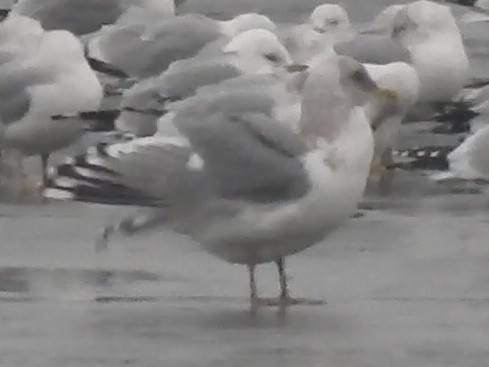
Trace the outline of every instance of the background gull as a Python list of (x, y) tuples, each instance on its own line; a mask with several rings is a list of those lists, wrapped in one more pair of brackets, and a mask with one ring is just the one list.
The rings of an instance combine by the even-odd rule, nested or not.
[(344, 8), (337, 4), (323, 4), (316, 7), (310, 15), (307, 23), (297, 25), (287, 28), (282, 32), (285, 44), (287, 48), (296, 62), (307, 62), (330, 46), (338, 42), (344, 42), (348, 41), (354, 37), (355, 32), (350, 23), (348, 14)]
[(425, 0), (420, 0), (408, 4), (397, 12), (393, 18), (390, 37), (366, 35), (348, 44), (334, 46), (337, 53), (353, 56), (363, 62), (379, 64), (398, 61), (409, 62), (416, 70), (420, 79), (420, 85), (419, 102), (424, 103), (444, 102), (449, 100), (462, 89), (469, 75), (469, 63), (458, 27), (449, 7)]
[(10, 14), (5, 20), (0, 23), (0, 51), (2, 56), (0, 60), (0, 63), (8, 62), (19, 56), (27, 54), (36, 50), (44, 33), (44, 30), (38, 21), (22, 15)]
[[(162, 206), (166, 217), (165, 225), (195, 238), (209, 252), (229, 262), (248, 265), (250, 277), (250, 296), (252, 311), (262, 304), (278, 304), (283, 310), (290, 304), (301, 303), (289, 297), (283, 259), (318, 242), (346, 221), (354, 211), (363, 193), (373, 152), (373, 140), (370, 126), (361, 106), (376, 92), (384, 95), (370, 78), (363, 66), (351, 58), (326, 55), (312, 66), (302, 92), (301, 114), (298, 135), (272, 118), (274, 104), (270, 94), (238, 90), (212, 95), (199, 93), (181, 104), (174, 118), (174, 123), (183, 136), (160, 139), (152, 146), (133, 146), (128, 149), (99, 148), (85, 156), (78, 157), (57, 169), (51, 189), (45, 191), (48, 197), (82, 200), (96, 199), (107, 202)], [(254, 274), (255, 265), (275, 261), (279, 269), (281, 291), (278, 299), (262, 300), (258, 298)]]
[(385, 34), (387, 35), (391, 33), (392, 29), (393, 20), (395, 16), (399, 11), (405, 7), (405, 4), (395, 4), (388, 6), (380, 11), (375, 18), (372, 23), (368, 24), (367, 28), (362, 31), (362, 33)]
[(228, 21), (217, 21), (199, 14), (187, 14), (149, 25), (116, 24), (103, 30), (98, 37), (92, 39), (88, 47), (91, 55), (117, 67), (131, 76), (138, 78), (145, 78), (158, 75), (163, 71), (173, 62), (177, 60), (190, 58), (196, 55), (206, 46), (221, 39), (228, 40), (237, 34), (250, 29), (259, 28), (274, 30), (276, 25), (266, 17), (255, 13), (241, 15)]
[[(487, 182), (489, 179), (489, 126), (485, 126), (469, 137), (455, 149), (445, 156), (448, 162), (448, 171), (437, 173), (430, 177), (437, 181), (447, 181), (459, 179), (464, 180), (483, 180)], [(442, 156), (441, 148), (437, 156)]]
[(44, 29), (50, 30), (57, 29), (63, 29), (68, 30), (77, 35), (83, 35), (98, 31), (104, 25), (113, 24), (123, 15), (128, 11), (137, 12), (149, 17), (157, 17), (161, 19), (174, 15), (175, 11), (175, 5), (173, 0), (45, 0), (41, 2), (36, 0), (19, 0), (12, 8), (12, 13), (24, 15), (40, 21)]
[(383, 103), (379, 104), (376, 100), (370, 101), (366, 106), (366, 113), (372, 125), (375, 146), (370, 179), (374, 182), (378, 181), (382, 189), (389, 189), (393, 178), (394, 171), (385, 169), (393, 162), (392, 151), (397, 141), (402, 122), (405, 116), (416, 102), (418, 97), (420, 83), (415, 69), (407, 63), (399, 62), (383, 65), (365, 64), (366, 69), (373, 80), (381, 87), (394, 91), (398, 97), (389, 104)]
[(156, 131), (156, 120), (170, 108), (170, 103), (192, 96), (198, 88), (207, 85), (217, 84), (226, 79), (233, 78), (247, 74), (261, 74), (272, 73), (291, 62), (288, 52), (272, 32), (262, 29), (252, 29), (239, 34), (230, 41), (217, 53), (212, 57), (198, 57), (174, 62), (167, 70), (157, 77), (143, 80), (124, 92), (120, 107), (121, 113), (115, 123), (119, 131), (127, 132), (140, 136), (153, 135)]
[[(74, 35), (67, 31), (48, 31), (43, 35), (36, 52), (23, 58), (17, 62), (4, 65), (0, 70), (0, 94), (3, 100), (0, 107), (1, 127), (1, 147), (4, 152), (10, 152), (20, 169), (23, 156), (38, 154), (42, 157), (44, 184), (47, 178), (45, 173), (49, 154), (70, 144), (80, 136), (84, 128), (83, 124), (79, 119), (68, 120), (56, 118), (56, 115), (74, 114), (80, 111), (89, 111), (97, 109), (102, 98), (102, 86), (85, 59), (82, 44)], [(19, 173), (23, 177), (22, 168)]]

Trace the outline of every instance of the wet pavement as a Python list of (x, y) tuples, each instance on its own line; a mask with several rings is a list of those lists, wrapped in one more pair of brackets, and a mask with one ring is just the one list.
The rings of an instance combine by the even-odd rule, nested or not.
[[(0, 210), (0, 254), (0, 365), (9, 366), (323, 366), (485, 366), (489, 357), (487, 331), (489, 327), (489, 234), (488, 199), (481, 195), (425, 195), (417, 192), (403, 193), (401, 183), (389, 199), (367, 199), (365, 216), (355, 219), (321, 244), (288, 259), (287, 264), (291, 290), (294, 296), (326, 300), (326, 305), (292, 307), (283, 320), (274, 309), (263, 309), (254, 317), (248, 311), (248, 289), (246, 268), (226, 264), (202, 252), (199, 246), (183, 237), (171, 233), (155, 232), (138, 238), (114, 238), (106, 253), (95, 253), (94, 240), (103, 225), (120, 217), (121, 209), (73, 203), (50, 203), (46, 205), (3, 205)], [(259, 292), (263, 296), (275, 296), (279, 290), (274, 266), (264, 265), (258, 271)], [(417, 178), (418, 188), (423, 188), (422, 179)]]

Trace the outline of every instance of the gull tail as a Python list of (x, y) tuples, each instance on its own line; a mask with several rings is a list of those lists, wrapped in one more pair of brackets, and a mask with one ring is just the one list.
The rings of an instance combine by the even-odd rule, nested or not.
[(393, 163), (389, 166), (392, 168), (400, 168), (410, 170), (426, 170), (445, 171), (449, 169), (449, 163), (447, 158), (449, 154), (455, 147), (451, 146), (429, 146), (427, 147), (415, 148), (400, 150), (393, 150)]

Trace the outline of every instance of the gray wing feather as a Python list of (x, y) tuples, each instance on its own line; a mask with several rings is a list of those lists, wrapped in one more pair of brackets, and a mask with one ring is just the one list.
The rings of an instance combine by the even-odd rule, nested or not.
[(222, 35), (215, 21), (200, 15), (189, 14), (169, 20), (158, 31), (155, 36), (155, 42), (151, 42), (149, 53), (149, 57), (145, 60), (145, 64), (141, 70), (142, 76), (147, 76), (156, 75), (167, 69), (170, 64), (176, 60), (189, 58), (195, 56), (207, 44), (216, 40), (222, 36)]
[[(308, 179), (303, 167), (299, 158), (307, 149), (305, 143), (296, 135), (262, 112), (244, 111), (241, 105), (234, 114), (229, 108), (226, 113), (220, 110), (197, 118), (186, 115), (176, 116), (175, 121), (178, 128), (187, 136), (193, 147), (203, 159), (205, 169), (220, 195), (226, 198), (240, 198), (259, 201), (270, 201), (285, 200), (303, 195), (308, 190)], [(241, 93), (233, 96), (239, 100), (240, 95), (247, 97)], [(246, 102), (246, 97), (241, 100)]]
[(139, 111), (160, 111), (163, 115), (167, 109), (166, 101), (172, 101), (179, 100), (193, 95), (198, 88), (206, 85), (215, 84), (227, 79), (239, 76), (241, 72), (234, 65), (217, 61), (208, 61), (200, 63), (183, 61), (179, 61), (170, 69), (159, 77), (150, 78), (143, 80), (124, 92), (121, 103), (122, 111), (120, 117), (115, 124), (119, 130), (130, 132), (140, 136), (153, 134), (156, 130), (156, 121), (159, 115), (148, 113), (129, 112), (128, 108), (137, 107)]
[(13, 12), (27, 16), (40, 21), (44, 29), (48, 30), (57, 29), (66, 29), (77, 35), (87, 34), (99, 30), (102, 25), (114, 23), (122, 13), (121, 2), (118, 0), (66, 0), (62, 1), (58, 0), (45, 0), (41, 1), (33, 0), (20, 0), (13, 7)]
[(195, 62), (192, 60), (183, 60), (175, 63), (172, 67), (176, 69), (173, 73), (171, 68), (168, 73), (163, 74), (161, 79), (162, 94), (168, 97), (177, 98), (187, 97), (193, 95), (198, 88), (207, 85), (217, 84), (224, 80), (237, 77), (241, 75), (241, 71), (235, 66), (231, 64), (213, 60), (200, 62)]
[(151, 40), (142, 41), (140, 37), (145, 30), (143, 26), (124, 27), (101, 38), (100, 44), (109, 62), (115, 65), (130, 75), (143, 78), (157, 75), (166, 70), (171, 63), (177, 60), (190, 58), (196, 55), (204, 45), (217, 39), (222, 35), (216, 22), (210, 18), (189, 14), (169, 19), (156, 26)]
[[(300, 159), (307, 150), (305, 142), (297, 135), (270, 117), (274, 100), (265, 94), (244, 92), (240, 91), (218, 96), (195, 96), (184, 102), (174, 117), (174, 124), (187, 137), (175, 138), (155, 137), (138, 140), (144, 143), (135, 147), (109, 146), (99, 149), (96, 159), (80, 159), (58, 171), (58, 177), (64, 176), (69, 178), (68, 186), (63, 186), (63, 180), (54, 180), (54, 188), (70, 192), (76, 200), (116, 203), (120, 204), (153, 205), (165, 206), (166, 210), (186, 212), (209, 207), (221, 208), (220, 203), (238, 200), (269, 203), (302, 197), (309, 188), (308, 176)], [(202, 165), (192, 166), (191, 157), (200, 158)]]
[[(58, 166), (51, 180), (50, 188), (70, 192), (76, 200), (124, 205), (161, 206), (168, 210), (176, 210), (192, 205), (197, 206), (200, 200), (210, 194), (202, 171), (189, 170), (187, 164), (192, 153), (191, 146), (180, 143), (176, 144), (171, 141), (158, 141), (158, 138), (143, 138), (128, 142), (109, 145), (101, 144), (87, 153), (70, 160), (66, 163)], [(144, 143), (149, 139), (153, 139), (148, 143)]]

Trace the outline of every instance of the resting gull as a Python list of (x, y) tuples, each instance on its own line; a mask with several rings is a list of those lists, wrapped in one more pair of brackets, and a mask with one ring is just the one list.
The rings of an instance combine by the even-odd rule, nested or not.
[[(211, 95), (198, 93), (181, 104), (174, 117), (174, 124), (183, 136), (162, 138), (149, 145), (123, 150), (99, 147), (87, 155), (74, 158), (53, 172), (53, 184), (45, 193), (48, 197), (75, 200), (97, 200), (101, 202), (161, 206), (166, 226), (188, 235), (201, 244), (206, 251), (228, 262), (247, 265), (249, 271), (251, 309), (255, 310), (261, 305), (279, 305), (282, 311), (290, 305), (308, 301), (291, 298), (287, 287), (284, 258), (316, 244), (344, 223), (355, 210), (364, 190), (373, 152), (372, 132), (362, 107), (374, 93), (392, 99), (392, 92), (379, 89), (361, 64), (350, 58), (327, 54), (311, 66), (303, 87), (299, 133), (295, 133), (271, 117), (274, 104), (269, 94), (239, 90)], [(262, 299), (258, 297), (254, 271), (257, 264), (275, 262), (278, 268), (281, 292), (277, 299)]]
[(150, 25), (120, 25), (116, 24), (103, 30), (98, 37), (91, 40), (88, 46), (90, 55), (115, 66), (131, 76), (137, 78), (144, 78), (156, 76), (168, 68), (171, 63), (177, 60), (190, 58), (196, 56), (203, 48), (220, 40), (227, 42), (231, 38), (239, 33), (250, 29), (259, 28), (274, 30), (276, 25), (265, 16), (253, 13), (240, 15), (228, 21), (219, 21), (197, 14), (188, 14), (179, 16)]
[(40, 21), (44, 29), (50, 30), (57, 29), (63, 29), (68, 30), (77, 35), (82, 35), (91, 33), (97, 31), (104, 25), (112, 24), (129, 11), (133, 12), (137, 11), (147, 16), (156, 17), (161, 19), (173, 16), (175, 12), (175, 7), (174, 0), (44, 0), (40, 1), (36, 0), (19, 0), (12, 8), (11, 13), (24, 15)]
[(224, 80), (247, 74), (262, 74), (271, 73), (292, 62), (290, 56), (275, 34), (265, 29), (252, 29), (239, 34), (223, 46), (221, 50), (212, 57), (201, 58), (197, 57), (172, 63), (168, 69), (157, 77), (143, 80), (124, 92), (121, 103), (121, 113), (115, 123), (119, 131), (127, 132), (140, 136), (152, 135), (156, 130), (156, 120), (169, 109), (168, 104), (192, 96), (199, 87), (220, 83)]

